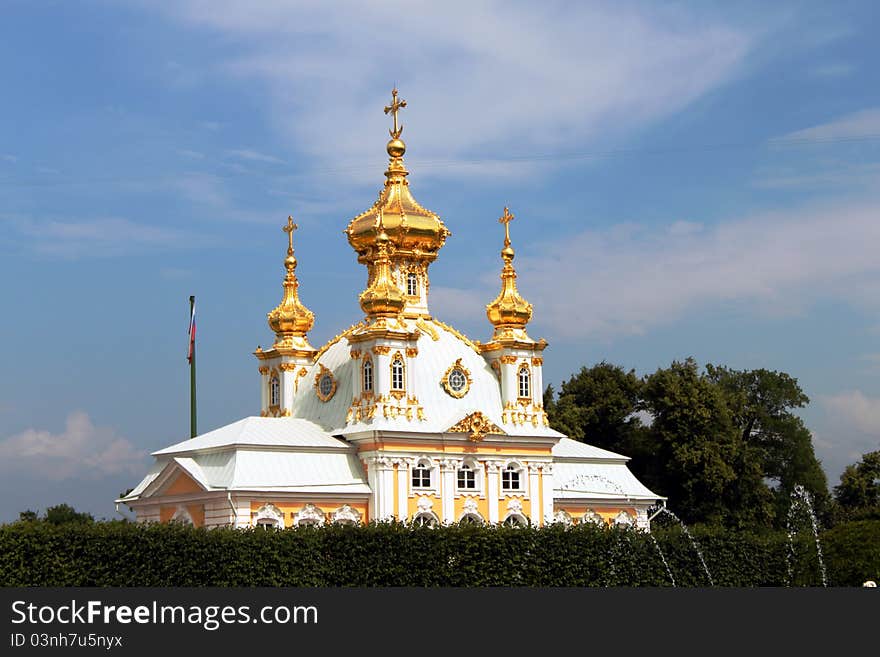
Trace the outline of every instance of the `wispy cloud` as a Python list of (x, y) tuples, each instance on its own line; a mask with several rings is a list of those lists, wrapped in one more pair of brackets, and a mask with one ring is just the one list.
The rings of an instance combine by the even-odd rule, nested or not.
[(849, 139), (871, 137), (880, 138), (880, 108), (870, 108), (843, 116), (834, 120), (790, 133), (774, 141), (783, 144), (788, 140), (794, 140), (813, 139), (818, 140)]
[(0, 440), (0, 472), (11, 473), (26, 473), (55, 481), (76, 478), (86, 478), (91, 479), (124, 473), (138, 474), (144, 467), (146, 452), (138, 449), (129, 441), (110, 428), (95, 426), (84, 411), (75, 411), (68, 416), (64, 430), (58, 435), (46, 430), (33, 428)]
[(187, 149), (179, 149), (175, 152), (184, 157), (195, 159), (204, 159), (205, 155), (200, 152)]
[[(381, 112), (395, 78), (409, 104), (403, 115), (412, 155), (433, 159), (469, 161), (491, 152), (552, 152), (628, 133), (676, 112), (736, 76), (756, 38), (746, 30), (682, 10), (611, 5), (573, 4), (565, 7), (565, 20), (544, 6), (495, 2), (469, 4), (464, 22), (461, 8), (438, 3), (291, 3), (276, 1), (243, 4), (229, 0), (187, 0), (158, 9), (186, 24), (222, 34), (238, 45), (219, 66), (230, 75), (264, 81), (271, 92), (270, 118), (295, 147), (323, 166), (380, 159), (389, 121)], [(470, 175), (458, 169), (437, 169), (437, 175)], [(388, 38), (389, 29), (406, 38)]]
[[(71, 258), (117, 256), (146, 249), (169, 249), (184, 248), (199, 241), (185, 231), (133, 222), (127, 219), (110, 217), (84, 220), (74, 220), (18, 218), (5, 219), (6, 223), (22, 237), (28, 248), (39, 254)], [(204, 238), (199, 242), (204, 244)]]
[(813, 67), (809, 72), (811, 76), (821, 78), (839, 78), (851, 76), (855, 69), (853, 65), (845, 63), (830, 63)]
[(17, 163), (18, 159), (16, 156), (9, 154), (0, 154), (0, 161), (2, 161), (13, 164)]
[(277, 164), (285, 164), (284, 160), (271, 155), (266, 154), (250, 149), (238, 149), (236, 150), (227, 150), (226, 152), (229, 156), (249, 161)]
[[(590, 231), (534, 246), (540, 257), (517, 256), (518, 284), (525, 297), (535, 304), (535, 324), (564, 338), (611, 337), (644, 333), (653, 327), (675, 321), (692, 311), (721, 303), (750, 302), (750, 312), (777, 314), (799, 313), (820, 298), (833, 298), (871, 307), (880, 301), (859, 291), (880, 284), (880, 220), (880, 204), (863, 203), (796, 208), (786, 212), (761, 214), (700, 229), (697, 224), (676, 222), (664, 227), (650, 228), (634, 224), (619, 225), (603, 231)], [(470, 291), (431, 289), (432, 304), (441, 316), (462, 319), (479, 316), (485, 303), (497, 294), (497, 269), (479, 278)]]

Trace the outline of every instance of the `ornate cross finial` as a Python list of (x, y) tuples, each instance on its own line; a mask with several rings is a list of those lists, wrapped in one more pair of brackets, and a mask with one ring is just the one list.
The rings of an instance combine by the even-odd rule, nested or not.
[(289, 241), (288, 254), (293, 254), (293, 233), (298, 227), (293, 221), (292, 216), (288, 216), (288, 221), (286, 225), (281, 229), (288, 234)]
[(505, 228), (505, 247), (509, 247), (511, 243), (509, 232), (509, 224), (515, 217), (515, 215), (511, 214), (508, 207), (505, 207), (503, 215), (499, 219), (499, 223), (504, 224)]
[(390, 134), (393, 139), (399, 139), (403, 126), (398, 124), (398, 112), (401, 108), (405, 108), (408, 103), (404, 100), (398, 100), (398, 91), (396, 87), (392, 91), (392, 102), (390, 106), (385, 106), (384, 111), (385, 115), (391, 113), (393, 117), (393, 129), (389, 130)]

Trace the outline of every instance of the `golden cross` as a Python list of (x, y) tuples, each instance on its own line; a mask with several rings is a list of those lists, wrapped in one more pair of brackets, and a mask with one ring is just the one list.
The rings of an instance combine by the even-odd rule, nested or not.
[(293, 253), (293, 233), (298, 227), (293, 221), (292, 216), (288, 216), (288, 224), (281, 229), (288, 234), (289, 242), (288, 253), (291, 254)]
[(509, 247), (511, 243), (509, 232), (509, 224), (516, 216), (510, 213), (508, 207), (505, 206), (503, 216), (499, 218), (499, 223), (504, 224), (505, 228), (505, 247)]
[(392, 101), (391, 105), (384, 108), (384, 113), (387, 114), (392, 113), (393, 119), (393, 128), (389, 131), (393, 139), (398, 139), (402, 131), (402, 125), (398, 127), (398, 112), (401, 108), (405, 108), (408, 103), (404, 100), (398, 100), (398, 91), (395, 87), (392, 91)]

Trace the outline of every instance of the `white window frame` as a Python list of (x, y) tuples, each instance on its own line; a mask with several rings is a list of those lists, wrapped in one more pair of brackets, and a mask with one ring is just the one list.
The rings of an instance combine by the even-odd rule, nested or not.
[(281, 402), (281, 383), (279, 374), (273, 371), (270, 375), (269, 382), (269, 406), (272, 408), (276, 408), (280, 406)]
[(374, 387), (373, 364), (371, 358), (365, 358), (362, 367), (362, 376), (361, 380), (362, 386), (362, 392), (372, 392)]
[[(403, 357), (399, 354), (395, 354), (391, 362), (391, 378), (390, 391), (399, 392), (405, 391), (406, 387), (406, 365)], [(395, 363), (400, 363), (399, 368), (395, 367)], [(398, 377), (400, 385), (396, 386)]]
[[(472, 458), (466, 458), (455, 471), (455, 489), (458, 494), (476, 495), (483, 497), (483, 490), (484, 472), (482, 463)], [(463, 488), (459, 486), (459, 472), (466, 466), (470, 469), (474, 476), (475, 488)]]
[(531, 399), (532, 388), (531, 381), (531, 371), (526, 363), (522, 363), (518, 369), (517, 374), (517, 381), (518, 399)]
[[(499, 484), (503, 494), (528, 494), (527, 486), (528, 478), (528, 473), (526, 467), (522, 464), (516, 461), (509, 461), (504, 466), (499, 474)], [(518, 473), (518, 488), (505, 488), (504, 475), (508, 472), (514, 472)]]
[(414, 272), (409, 272), (406, 277), (407, 287), (407, 296), (419, 296), (419, 288), (418, 275)]

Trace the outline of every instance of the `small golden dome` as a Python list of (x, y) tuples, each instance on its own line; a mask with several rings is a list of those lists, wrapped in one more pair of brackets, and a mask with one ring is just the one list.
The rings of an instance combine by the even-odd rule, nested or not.
[(501, 275), (502, 285), (501, 293), (486, 307), (488, 320), (496, 327), (496, 333), (501, 329), (523, 329), (532, 317), (532, 305), (520, 296), (516, 286), (516, 273), (512, 265), (515, 253), (511, 245), (509, 233), (509, 224), (515, 216), (505, 206), (503, 215), (499, 220), (505, 227), (505, 242), (501, 254), (504, 264)]
[(375, 240), (375, 260), (373, 261), (369, 287), (358, 297), (361, 307), (368, 317), (391, 317), (399, 315), (402, 311), (406, 303), (403, 293), (392, 279), (389, 258), (390, 239), (383, 226), (381, 216), (378, 228), (379, 232)]
[(284, 232), (288, 233), (289, 241), (287, 256), (284, 261), (285, 268), (287, 272), (283, 283), (284, 291), (281, 303), (267, 314), (268, 323), (271, 329), (276, 335), (275, 347), (284, 346), (292, 346), (296, 343), (304, 343), (302, 339), (312, 327), (314, 322), (314, 314), (299, 301), (298, 294), (298, 281), (295, 274), (297, 262), (293, 254), (292, 234), (297, 227), (293, 222), (292, 217), (288, 217), (288, 224), (283, 228)]

